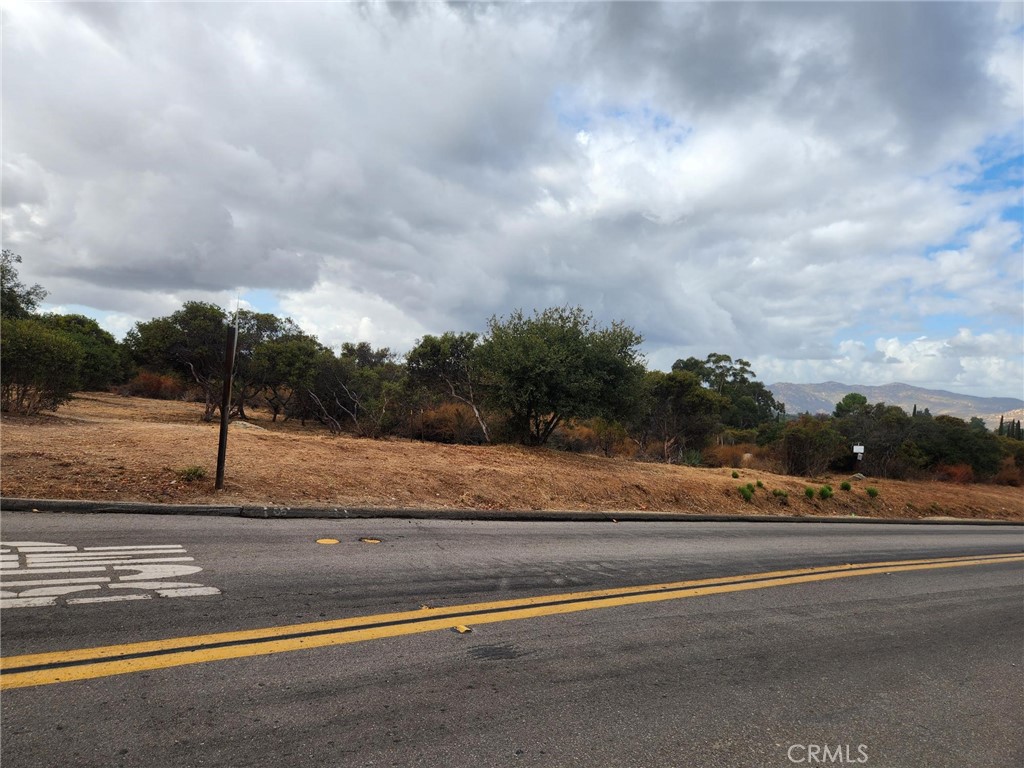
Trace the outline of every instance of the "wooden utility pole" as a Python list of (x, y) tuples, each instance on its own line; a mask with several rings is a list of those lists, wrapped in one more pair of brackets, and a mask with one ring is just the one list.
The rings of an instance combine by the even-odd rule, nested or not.
[(238, 333), (238, 317), (236, 312), (235, 323), (228, 329), (225, 353), (225, 361), (223, 377), (224, 381), (221, 405), (221, 414), (215, 488), (219, 490), (223, 490), (231, 394), (234, 364)]

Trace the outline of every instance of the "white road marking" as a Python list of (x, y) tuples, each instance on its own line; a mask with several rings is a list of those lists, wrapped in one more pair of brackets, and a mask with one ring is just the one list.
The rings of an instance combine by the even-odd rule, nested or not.
[[(150, 599), (154, 597), (183, 597), (221, 594), (220, 590), (190, 581), (172, 580), (182, 576), (191, 576), (203, 570), (200, 566), (183, 564), (195, 562), (182, 545), (126, 545), (114, 547), (91, 547), (82, 549), (69, 545), (50, 542), (3, 542), (0, 548), (4, 555), (0, 564), (0, 608), (43, 607)], [(96, 573), (89, 577), (34, 578), (41, 575), (76, 573)], [(100, 592), (96, 597), (70, 597), (75, 594), (89, 591)], [(133, 594), (109, 594), (114, 590), (133, 590)]]
[(111, 580), (105, 577), (96, 576), (90, 577), (59, 579), (49, 579), (18, 581), (12, 581), (0, 580), (0, 587), (7, 586), (34, 586), (85, 583), (108, 582)]
[(167, 589), (158, 589), (157, 592), (161, 597), (179, 597), (194, 596), (215, 595), (220, 594), (220, 590), (211, 587), (199, 586), (194, 587)]
[(0, 600), (0, 608), (4, 609), (22, 607), (46, 607), (58, 605), (55, 598), (10, 598), (2, 597)]
[[(63, 585), (29, 589), (23, 590), (15, 595), (19, 597), (30, 597), (57, 596), (71, 593), (96, 590), (101, 589), (103, 585), (96, 583), (85, 585)], [(8, 593), (4, 593), (13, 595), (13, 593)]]
[(219, 590), (195, 583), (175, 582), (140, 582), (128, 584), (112, 584), (110, 589), (126, 589), (131, 588), (156, 590), (163, 597), (219, 594)]
[(193, 574), (201, 571), (201, 567), (178, 565), (171, 566), (157, 565), (148, 565), (142, 568), (132, 565), (116, 565), (114, 571), (135, 570), (140, 573), (133, 576), (123, 576), (121, 580), (126, 581), (161, 579)]
[(150, 558), (146, 559), (124, 558), (113, 558), (79, 561), (65, 560), (45, 561), (41, 562), (35, 561), (30, 558), (27, 563), (27, 567), (31, 568), (36, 567), (48, 567), (58, 565), (62, 565), (75, 566), (80, 564), (85, 565), (114, 565), (130, 563), (150, 563), (183, 562), (194, 561), (193, 557), (171, 557), (169, 558)]
[[(102, 597), (86, 598), (73, 598), (66, 600), (70, 604), (82, 604), (95, 603), (112, 602), (134, 600), (147, 600), (152, 598), (152, 595), (144, 594), (146, 595), (119, 595)], [(219, 590), (215, 590), (214, 593), (219, 594)]]
[(50, 542), (26, 541), (11, 541), (9, 542), (5, 542), (1, 545), (4, 549), (9, 548), (35, 547), (44, 546), (49, 547), (54, 546), (66, 546), (70, 547), (72, 545), (66, 545)]
[(106, 570), (105, 566), (100, 565), (96, 566), (81, 566), (62, 568), (36, 568), (0, 569), (0, 575), (11, 574), (24, 574), (29, 575), (57, 573), (91, 572), (102, 571)]
[(82, 548), (81, 552), (124, 551), (149, 550), (163, 549), (180, 550), (184, 550), (183, 545), (133, 545), (131, 546), (92, 547), (86, 547)]
[[(139, 550), (119, 552), (81, 552), (43, 553), (31, 553), (27, 554), (28, 559), (41, 561), (62, 559), (79, 560), (104, 559), (124, 557), (151, 556), (171, 556), (185, 553), (184, 547), (171, 550)], [(12, 556), (17, 558), (17, 554)]]

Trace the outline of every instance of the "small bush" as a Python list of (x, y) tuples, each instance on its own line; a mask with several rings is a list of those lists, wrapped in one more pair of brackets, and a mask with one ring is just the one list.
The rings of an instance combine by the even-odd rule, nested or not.
[(805, 495), (808, 500), (813, 500), (815, 494), (815, 489), (809, 486), (805, 488)]
[(749, 486), (739, 486), (738, 490), (740, 494), (746, 502), (751, 502), (753, 497), (753, 492)]
[(727, 467), (738, 468), (746, 466), (744, 459), (748, 454), (753, 455), (757, 448), (756, 444), (747, 443), (732, 445), (717, 445), (707, 448), (704, 452), (705, 464), (710, 467)]
[(1016, 465), (1014, 457), (1008, 456), (1002, 460), (999, 470), (993, 478), (993, 482), (997, 484), (1006, 485), (1017, 487), (1021, 486), (1024, 481), (1024, 467), (1020, 467)]
[(761, 480), (757, 480), (756, 485), (757, 488), (764, 488), (763, 482)]
[(869, 497), (873, 499), (877, 497), (879, 493), (878, 489), (874, 487), (867, 487), (866, 492)]
[[(483, 436), (471, 407), (462, 403), (444, 403), (435, 408), (428, 409), (417, 415), (413, 427), (413, 434), (425, 441), (445, 443), (471, 444), (484, 442)], [(581, 440), (575, 450), (586, 450)], [(593, 431), (587, 430), (590, 437)]]
[(733, 471), (731, 474), (733, 479), (738, 479), (740, 476), (738, 472), (737, 471)]
[(823, 500), (827, 500), (833, 496), (833, 491), (832, 487), (828, 485), (824, 485), (819, 489), (818, 494), (819, 498)]
[(772, 489), (772, 495), (776, 497), (788, 498), (788, 492), (784, 490), (780, 489)]
[(175, 400), (182, 399), (185, 394), (185, 388), (179, 380), (172, 376), (159, 374), (146, 371), (142, 371), (126, 384), (118, 389), (120, 394), (130, 396), (164, 400)]
[[(626, 430), (618, 421), (610, 421), (599, 416), (590, 420), (589, 426), (593, 430), (598, 446), (606, 457), (611, 457), (617, 454), (628, 441), (628, 435)], [(697, 458), (697, 464), (686, 463), (693, 466), (699, 465), (700, 456), (699, 451), (695, 451)]]
[(205, 478), (207, 473), (203, 467), (196, 465), (192, 465), (176, 471), (176, 473), (180, 479), (186, 482), (191, 482), (201, 480)]
[(845, 491), (849, 491), (853, 488), (852, 487), (850, 483), (846, 481), (843, 481), (840, 486), (841, 490)]
[(703, 465), (703, 456), (701, 450), (691, 449), (685, 449), (678, 452), (677, 460), (680, 465), (691, 467), (699, 467)]
[(941, 481), (962, 484), (966, 484), (973, 483), (975, 478), (973, 468), (968, 464), (962, 464), (950, 465), (940, 464), (936, 469), (936, 478)]

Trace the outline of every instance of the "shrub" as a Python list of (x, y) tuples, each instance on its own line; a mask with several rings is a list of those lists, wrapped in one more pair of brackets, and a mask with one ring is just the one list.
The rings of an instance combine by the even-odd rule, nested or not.
[(819, 498), (823, 500), (827, 500), (833, 496), (833, 491), (832, 487), (828, 485), (824, 485), (819, 489), (818, 494)]
[(1021, 486), (1024, 479), (1024, 468), (1018, 467), (1013, 456), (1006, 456), (1002, 461), (999, 470), (992, 480), (997, 484), (1006, 485), (1017, 487)]
[(753, 492), (749, 486), (739, 486), (738, 490), (740, 494), (746, 502), (751, 502), (753, 497)]
[(187, 482), (191, 482), (201, 480), (206, 477), (206, 471), (203, 467), (196, 465), (192, 465), (176, 471), (176, 473), (180, 479)]
[(702, 451), (695, 449), (685, 449), (678, 452), (678, 461), (682, 466), (697, 467), (701, 467), (703, 462)]
[(780, 489), (772, 489), (772, 495), (776, 497), (783, 498), (788, 498), (788, 492), (784, 490)]
[(789, 422), (785, 425), (782, 441), (782, 458), (786, 474), (812, 477), (825, 471), (831, 462), (846, 449), (846, 440), (834, 427), (831, 418), (815, 417), (805, 414), (795, 421)]
[(756, 441), (758, 433), (757, 429), (744, 429), (726, 428), (719, 436), (719, 441), (722, 445), (751, 444)]
[(19, 319), (5, 318), (0, 329), (2, 340), (0, 347), (0, 410), (26, 415), (35, 414), (42, 410), (52, 409), (69, 400), (78, 385), (78, 375), (83, 355), (81, 348), (73, 339), (63, 332), (46, 327), (36, 319)]
[(716, 467), (729, 467), (738, 468), (748, 465), (743, 459), (749, 455), (753, 455), (758, 447), (752, 443), (743, 443), (731, 445), (715, 445), (704, 450), (704, 458), (707, 466)]
[(177, 400), (183, 398), (186, 390), (180, 380), (173, 376), (155, 373), (147, 371), (142, 371), (122, 387), (117, 389), (120, 394), (137, 397), (165, 400)]
[(974, 482), (975, 477), (973, 468), (968, 464), (955, 464), (953, 465), (941, 464), (936, 467), (936, 479), (942, 481), (963, 484), (968, 484)]
[(444, 403), (434, 408), (425, 410), (417, 416), (413, 431), (420, 439), (433, 442), (470, 444), (483, 442), (484, 437), (471, 407), (462, 403)]
[(805, 496), (812, 501), (815, 495), (815, 490), (809, 486), (805, 488)]
[(778, 457), (779, 452), (777, 446), (762, 446), (750, 443), (735, 445), (716, 445), (705, 448), (702, 452), (704, 466), (711, 467), (721, 467), (737, 469), (745, 468), (778, 473), (782, 473), (782, 465)]
[(879, 493), (878, 489), (874, 487), (867, 487), (866, 492), (869, 497), (873, 499), (877, 497)]
[[(627, 441), (628, 437), (627, 431), (618, 421), (610, 420), (599, 417), (592, 418), (588, 426), (592, 429), (598, 446), (606, 457), (611, 457), (619, 453)], [(689, 456), (682, 462), (688, 465), (695, 466), (699, 465), (700, 457), (699, 451), (693, 452), (689, 453), (696, 453), (696, 462), (693, 463), (694, 456)]]
[(841, 490), (846, 491), (850, 491), (852, 488), (851, 484), (847, 481), (843, 481), (840, 486)]
[(757, 488), (764, 488), (763, 482), (761, 480), (757, 480), (756, 485)]
[(731, 472), (732, 478), (737, 479), (740, 477), (739, 473), (736, 471)]

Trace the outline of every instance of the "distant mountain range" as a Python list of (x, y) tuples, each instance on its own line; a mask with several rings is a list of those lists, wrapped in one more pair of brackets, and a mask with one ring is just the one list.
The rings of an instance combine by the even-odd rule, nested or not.
[(1013, 398), (993, 398), (969, 396), (946, 391), (929, 389), (898, 383), (876, 386), (842, 383), (831, 381), (817, 384), (778, 383), (767, 386), (776, 399), (785, 403), (787, 414), (809, 413), (831, 413), (839, 401), (848, 393), (855, 392), (864, 395), (870, 403), (883, 403), (900, 406), (910, 413), (915, 403), (920, 411), (926, 408), (934, 415), (947, 414), (968, 420), (976, 416), (985, 420), (989, 428), (997, 427), (1000, 415), (1018, 419), (1024, 418), (1024, 400)]

